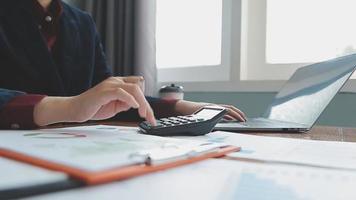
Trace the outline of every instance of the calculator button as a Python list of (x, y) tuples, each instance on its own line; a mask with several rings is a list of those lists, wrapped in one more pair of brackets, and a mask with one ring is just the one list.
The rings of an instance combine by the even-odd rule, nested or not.
[(179, 119), (181, 118), (174, 117), (170, 117), (169, 119), (173, 121), (181, 120)]
[(201, 118), (196, 120), (199, 122), (203, 121), (205, 120)]

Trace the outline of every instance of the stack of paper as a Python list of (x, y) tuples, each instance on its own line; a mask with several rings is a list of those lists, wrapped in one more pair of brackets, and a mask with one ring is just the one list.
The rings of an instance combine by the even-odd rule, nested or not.
[(134, 199), (157, 200), (179, 200), (183, 199), (226, 200), (248, 199), (255, 200), (290, 200), (321, 199), (325, 200), (346, 199), (356, 199), (356, 192), (354, 188), (356, 180), (356, 174), (346, 171), (305, 167), (289, 165), (271, 164), (259, 164), (221, 159), (214, 159), (170, 170), (120, 182), (116, 182), (101, 186), (85, 188), (41, 196), (37, 196), (33, 199), (39, 200), (84, 199), (88, 200), (95, 199), (116, 199), (129, 200)]
[(202, 136), (191, 138), (200, 141), (221, 143), (241, 146), (241, 150), (238, 152), (230, 154), (227, 156), (234, 158), (254, 159), (254, 160), (278, 162), (285, 163), (309, 165), (319, 167), (337, 168), (344, 169), (356, 170), (356, 143), (346, 142), (322, 141), (309, 140), (259, 136), (218, 131)]

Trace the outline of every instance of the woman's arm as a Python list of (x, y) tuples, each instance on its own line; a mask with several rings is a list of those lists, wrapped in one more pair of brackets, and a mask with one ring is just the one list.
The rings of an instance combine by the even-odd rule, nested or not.
[(39, 126), (43, 126), (55, 123), (64, 122), (84, 122), (88, 120), (101, 120), (110, 118), (120, 112), (125, 111), (131, 108), (137, 109), (140, 116), (155, 125), (155, 118), (152, 110), (149, 104), (145, 98), (141, 89), (137, 84), (125, 82), (122, 78), (116, 77), (111, 77), (89, 90), (77, 96), (69, 97), (46, 97), (35, 106), (34, 111), (34, 122)]
[(100, 120), (110, 118), (120, 112), (133, 108), (138, 110), (138, 115), (155, 125), (155, 118), (152, 110), (149, 104), (145, 98), (139, 83), (142, 77), (110, 77), (96, 86), (79, 95), (70, 97), (53, 97), (41, 95), (33, 95), (11, 90), (0, 89), (0, 128), (7, 129), (29, 129), (61, 122), (84, 122), (88, 120)]

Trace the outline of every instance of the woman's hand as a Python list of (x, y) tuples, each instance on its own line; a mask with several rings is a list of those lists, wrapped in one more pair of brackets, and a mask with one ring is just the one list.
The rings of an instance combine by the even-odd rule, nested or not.
[(144, 78), (111, 77), (96, 86), (77, 96), (71, 97), (45, 97), (40, 103), (35, 106), (34, 115), (34, 120), (37, 125), (42, 126), (62, 122), (84, 122), (90, 120), (100, 120), (110, 118), (114, 116), (119, 112), (126, 111), (131, 108), (137, 108), (140, 116), (144, 118), (152, 124), (156, 124), (153, 112), (143, 93), (143, 88), (138, 83), (142, 82)]
[(126, 83), (130, 83), (135, 84), (139, 86), (143, 93), (145, 92), (145, 81), (143, 76), (127, 76), (125, 77), (115, 77), (120, 79)]
[[(194, 102), (182, 100), (179, 100), (176, 104), (175, 110), (182, 115), (189, 115), (193, 113), (201, 108), (205, 106), (212, 105), (217, 105), (215, 104), (198, 102)], [(246, 120), (246, 116), (242, 111), (235, 107), (230, 105), (219, 105), (218, 103), (218, 106), (220, 106), (224, 107), (228, 109), (228, 114), (224, 117), (229, 120), (237, 120), (245, 122)]]

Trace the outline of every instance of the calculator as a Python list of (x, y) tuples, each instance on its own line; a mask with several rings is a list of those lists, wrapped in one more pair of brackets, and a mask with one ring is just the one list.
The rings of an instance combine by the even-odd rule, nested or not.
[(161, 118), (157, 120), (157, 126), (152, 126), (149, 122), (145, 121), (139, 124), (139, 128), (142, 133), (151, 135), (164, 136), (193, 136), (204, 135), (212, 131), (214, 127), (224, 116), (227, 112), (227, 108), (216, 106), (205, 106), (197, 111), (191, 115), (171, 117), (165, 118)]

